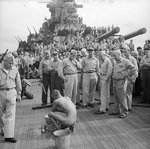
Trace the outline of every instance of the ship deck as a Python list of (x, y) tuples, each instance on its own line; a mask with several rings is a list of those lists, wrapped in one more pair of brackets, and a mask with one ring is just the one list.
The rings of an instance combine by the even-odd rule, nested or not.
[[(99, 105), (94, 108), (89, 107), (84, 109), (78, 109), (78, 119), (75, 128), (74, 132), (71, 137), (71, 142), (70, 149), (150, 149), (150, 108), (134, 106), (127, 118), (123, 119), (118, 118), (118, 116), (112, 116), (107, 113), (103, 115), (97, 115), (99, 116), (94, 115), (94, 112)], [(23, 99), (21, 103), (17, 103), (16, 119), (15, 132), (15, 136), (17, 139), (17, 143), (13, 144), (4, 142), (4, 138), (0, 136), (0, 149), (54, 149), (54, 140), (52, 139), (50, 134), (41, 134), (40, 126), (44, 124), (45, 120), (44, 119), (44, 115), (47, 114), (50, 109), (49, 108), (34, 110), (31, 108), (40, 104), (41, 102), (41, 87), (39, 84), (38, 80), (31, 80), (33, 86), (29, 89), (34, 93), (34, 100)], [(112, 104), (110, 111), (113, 106)]]

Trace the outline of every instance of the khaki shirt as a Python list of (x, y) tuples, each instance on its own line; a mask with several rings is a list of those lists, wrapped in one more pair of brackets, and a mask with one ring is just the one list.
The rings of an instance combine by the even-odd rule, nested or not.
[(107, 57), (105, 57), (104, 61), (100, 61), (100, 78), (106, 80), (110, 78), (112, 74), (112, 64), (111, 60)]
[(138, 71), (138, 66), (137, 61), (133, 56), (129, 56), (129, 58), (127, 58), (135, 67)]
[(50, 70), (52, 69), (51, 66), (51, 62), (48, 58), (48, 60), (43, 59), (40, 61), (39, 70), (39, 75), (42, 76), (44, 75), (42, 74), (50, 74)]
[(54, 61), (54, 59), (51, 63), (51, 65), (52, 69), (58, 72), (59, 70), (59, 66), (61, 62), (60, 60)]
[(81, 68), (81, 64), (76, 60), (75, 59), (72, 63), (69, 58), (67, 58), (63, 60), (59, 66), (59, 75), (60, 77), (64, 77), (64, 75), (69, 74), (74, 74), (78, 72), (78, 70), (76, 69)]
[(120, 62), (116, 62), (115, 60), (114, 65), (113, 74), (112, 78), (115, 80), (124, 80), (128, 78), (126, 77), (131, 77), (132, 75), (136, 76), (138, 74), (136, 73), (137, 71), (135, 67), (130, 61), (125, 58), (122, 58)]
[(11, 67), (13, 68), (9, 70), (5, 70), (3, 66), (3, 64), (1, 68), (0, 66), (0, 90), (7, 89), (17, 88), (16, 89), (18, 93), (21, 93), (22, 88), (21, 84), (20, 75), (16, 67), (15, 66)]
[(83, 73), (90, 72), (95, 72), (99, 74), (99, 61), (96, 57), (90, 58), (86, 57), (84, 58), (83, 58), (81, 63), (82, 65)]

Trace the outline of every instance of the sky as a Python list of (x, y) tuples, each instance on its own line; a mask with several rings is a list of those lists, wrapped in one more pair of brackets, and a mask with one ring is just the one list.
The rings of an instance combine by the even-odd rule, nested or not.
[[(148, 30), (145, 34), (133, 38), (133, 41), (136, 47), (139, 46), (144, 46), (145, 40), (150, 39), (150, 0), (76, 0), (76, 4), (82, 4), (84, 8), (79, 8), (78, 11), (79, 16), (83, 17), (83, 23), (92, 26), (100, 27), (101, 26), (107, 26), (112, 25), (120, 27), (120, 32), (117, 34), (125, 35), (132, 32), (144, 27)], [(39, 3), (42, 2), (46, 2), (49, 0), (0, 0), (0, 53), (3, 53), (8, 48), (11, 52), (17, 50), (18, 46), (18, 42), (14, 37), (18, 37), (22, 40), (27, 40), (27, 36), (29, 35), (28, 27), (33, 34), (34, 32), (33, 26), (38, 32), (44, 21), (44, 18), (50, 18), (50, 13), (47, 7), (46, 8), (47, 3)], [(126, 42), (129, 43), (128, 39)]]

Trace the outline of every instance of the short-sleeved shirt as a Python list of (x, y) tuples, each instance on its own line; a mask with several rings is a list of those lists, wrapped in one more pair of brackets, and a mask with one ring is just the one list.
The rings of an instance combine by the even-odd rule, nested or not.
[(49, 59), (47, 60), (43, 59), (40, 61), (39, 72), (40, 76), (42, 76), (44, 74), (50, 74), (51, 61)]
[(3, 67), (3, 64), (0, 68), (0, 90), (7, 88), (13, 89), (11, 88), (16, 88), (17, 91), (21, 91), (22, 89), (20, 77), (20, 75), (17, 68), (14, 66), (11, 68), (13, 69), (7, 70)]
[(65, 75), (66, 74), (74, 74), (78, 72), (78, 70), (76, 69), (80, 68), (81, 68), (81, 67), (80, 63), (76, 60), (74, 60), (75, 64), (72, 62), (71, 62), (69, 58), (67, 58), (63, 60), (59, 66), (59, 76), (61, 76), (61, 77)]
[(100, 74), (102, 79), (105, 79), (107, 76), (107, 78), (111, 77), (112, 71), (112, 63), (110, 59), (106, 57), (105, 57), (104, 61), (100, 61)]
[(136, 77), (136, 68), (135, 67), (130, 61), (125, 58), (120, 58), (122, 59), (118, 62), (115, 61), (114, 65), (113, 74), (112, 78), (117, 80), (121, 79), (125, 79), (128, 75), (129, 76), (135, 75)]
[(86, 72), (84, 73), (89, 72), (93, 72), (91, 71), (99, 73), (99, 60), (95, 57), (92, 58), (86, 57), (84, 58), (83, 58), (81, 63), (82, 65), (83, 72)]

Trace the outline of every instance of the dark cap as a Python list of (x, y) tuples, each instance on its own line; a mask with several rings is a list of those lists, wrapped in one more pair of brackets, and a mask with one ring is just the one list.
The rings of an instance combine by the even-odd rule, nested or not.
[(51, 54), (54, 55), (58, 55), (58, 53), (59, 52), (55, 51)]
[(90, 47), (87, 47), (87, 51), (94, 51), (94, 48), (92, 46), (88, 46)]

